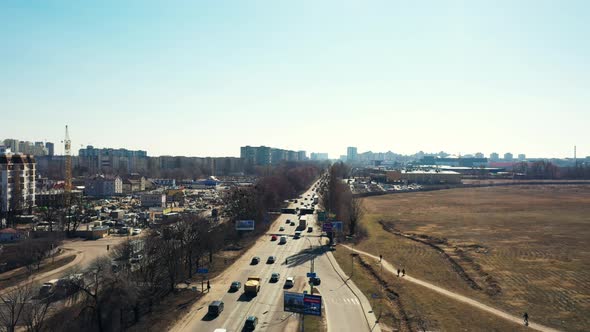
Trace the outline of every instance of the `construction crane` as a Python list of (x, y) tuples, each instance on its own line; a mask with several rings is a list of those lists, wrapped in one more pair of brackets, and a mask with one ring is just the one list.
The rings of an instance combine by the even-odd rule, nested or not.
[(71, 157), (71, 142), (67, 125), (66, 124), (65, 129), (64, 149), (65, 155), (65, 192), (69, 194), (72, 188), (72, 164)]

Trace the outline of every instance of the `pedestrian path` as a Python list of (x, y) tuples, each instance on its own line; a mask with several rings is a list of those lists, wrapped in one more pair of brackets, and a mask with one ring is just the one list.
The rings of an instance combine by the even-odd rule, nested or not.
[[(438, 286), (407, 275), (407, 270), (406, 275), (403, 279), (430, 289), (455, 300), (457, 300), (492, 314), (503, 319), (511, 321), (518, 324), (523, 324), (523, 320), (522, 317), (509, 314), (501, 310), (497, 309), (473, 299), (448, 290)], [(557, 332), (558, 330), (536, 323), (534, 323), (529, 321), (529, 328), (539, 331), (546, 332)], [(379, 261), (379, 257), (370, 253), (355, 249), (347, 245), (341, 244), (344, 247), (355, 252)], [(393, 274), (397, 275), (397, 268), (385, 260), (382, 260), (382, 264), (383, 268)]]

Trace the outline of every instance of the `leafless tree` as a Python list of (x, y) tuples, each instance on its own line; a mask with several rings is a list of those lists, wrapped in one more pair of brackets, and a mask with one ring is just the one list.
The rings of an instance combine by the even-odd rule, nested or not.
[(32, 300), (30, 304), (26, 308), (23, 314), (23, 320), (25, 324), (27, 332), (41, 332), (46, 330), (46, 321), (47, 315), (50, 311), (52, 307), (52, 302), (50, 296), (42, 299), (36, 300)]
[(350, 235), (355, 235), (357, 230), (359, 221), (361, 220), (364, 214), (364, 210), (362, 205), (362, 201), (358, 198), (353, 198), (349, 201), (348, 208), (348, 213), (349, 229)]
[(0, 324), (5, 328), (7, 332), (14, 332), (17, 326), (21, 321), (24, 310), (31, 298), (31, 285), (27, 283), (16, 287), (10, 291), (0, 294)]

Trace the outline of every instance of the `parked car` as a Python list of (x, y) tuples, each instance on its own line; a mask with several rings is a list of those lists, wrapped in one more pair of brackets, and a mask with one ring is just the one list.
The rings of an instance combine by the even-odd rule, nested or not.
[(273, 282), (278, 282), (278, 281), (280, 278), (280, 274), (278, 273), (272, 273), (271, 276), (270, 281)]
[(292, 288), (294, 285), (294, 277), (287, 277), (284, 285), (284, 288)]
[(299, 239), (301, 235), (301, 231), (296, 231), (294, 234), (294, 239)]
[(285, 229), (282, 225), (279, 229), (279, 231), (284, 231)]
[(286, 221), (287, 224), (290, 224), (291, 222), (290, 218), (289, 220), (288, 218)]
[(276, 259), (275, 256), (269, 256), (267, 260), (267, 264), (271, 264), (275, 262)]
[(260, 257), (256, 256), (254, 257), (253, 257), (251, 261), (251, 265), (255, 265), (259, 263), (260, 261)]
[(288, 239), (284, 236), (281, 236), (279, 243), (280, 244), (286, 244), (287, 240)]
[(133, 229), (132, 235), (139, 235), (142, 231), (142, 230), (138, 228), (134, 228), (136, 229)]
[(240, 290), (241, 286), (241, 282), (237, 281), (233, 281), (230, 286), (230, 291), (234, 292)]
[(307, 228), (307, 232), (313, 232), (313, 228), (314, 227), (310, 226)]
[(276, 235), (272, 235), (271, 237), (271, 241), (276, 241), (277, 240), (277, 236)]
[(258, 322), (258, 318), (255, 316), (249, 316), (246, 320), (244, 327), (244, 330), (248, 331), (252, 331), (255, 330), (256, 327)]
[(137, 255), (135, 256), (131, 258), (130, 258), (129, 262), (132, 263), (139, 263), (140, 261), (143, 257), (142, 255)]
[(213, 316), (218, 316), (224, 309), (224, 305), (223, 301), (214, 301), (212, 302), (211, 302), (208, 308), (208, 315)]

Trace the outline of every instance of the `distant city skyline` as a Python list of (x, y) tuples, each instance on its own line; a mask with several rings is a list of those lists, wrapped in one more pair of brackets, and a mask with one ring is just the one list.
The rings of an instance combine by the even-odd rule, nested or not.
[(55, 142), (55, 154), (63, 154), (64, 125), (69, 124), (74, 152), (87, 145), (148, 151), (149, 155), (240, 156), (240, 146), (277, 146), (287, 149), (327, 153), (333, 158), (346, 154), (347, 146), (356, 146), (359, 151), (392, 151), (402, 154), (443, 151), (453, 154), (481, 153), (524, 153), (529, 157), (573, 157), (573, 146), (578, 145), (578, 157), (590, 156), (590, 136), (588, 132), (590, 96), (590, 43), (586, 42), (590, 24), (590, 1), (550, 2), (546, 1), (384, 2), (344, 3), (340, 1), (254, 2), (230, 1), (167, 2), (153, 3), (106, 0), (92, 4), (84, 2), (1, 2), (0, 13), (3, 56), (0, 65), (0, 110), (3, 138)]

